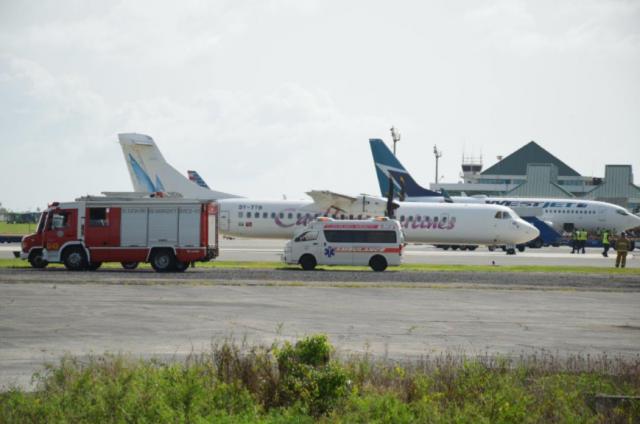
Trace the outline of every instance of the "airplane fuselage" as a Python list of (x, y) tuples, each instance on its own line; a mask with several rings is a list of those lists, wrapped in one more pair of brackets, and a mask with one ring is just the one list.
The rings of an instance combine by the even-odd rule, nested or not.
[[(508, 208), (498, 205), (451, 204), (429, 203), (399, 202), (399, 207), (394, 214), (403, 226), (406, 242), (457, 244), (514, 244), (526, 242), (538, 236), (538, 230), (520, 218)], [(260, 201), (248, 199), (237, 198), (218, 200), (220, 211), (220, 228), (224, 235), (258, 238), (277, 238), (288, 239), (318, 216), (332, 216), (339, 219), (351, 218), (356, 219), (366, 217), (362, 215), (335, 214), (328, 211), (318, 210), (312, 202), (294, 201)], [(495, 218), (499, 212), (501, 217)]]

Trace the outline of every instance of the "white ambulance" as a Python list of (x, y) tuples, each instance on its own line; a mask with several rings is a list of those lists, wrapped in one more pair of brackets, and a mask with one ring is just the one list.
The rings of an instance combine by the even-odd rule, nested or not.
[(335, 220), (324, 216), (313, 221), (286, 244), (283, 257), (284, 262), (288, 264), (298, 264), (305, 270), (312, 270), (318, 265), (368, 265), (375, 271), (383, 271), (389, 266), (396, 266), (401, 264), (404, 239), (401, 227), (398, 221), (385, 218), (376, 218), (361, 220)]

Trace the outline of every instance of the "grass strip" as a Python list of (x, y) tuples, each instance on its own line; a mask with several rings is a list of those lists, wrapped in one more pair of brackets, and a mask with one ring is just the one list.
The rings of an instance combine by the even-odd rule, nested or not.
[[(625, 275), (640, 275), (640, 268), (626, 268), (622, 269), (611, 267), (610, 268), (589, 266), (554, 266), (532, 265), (501, 265), (497, 266), (487, 265), (453, 265), (431, 264), (403, 264), (398, 267), (390, 267), (386, 272), (406, 271), (411, 272), (464, 272), (527, 273), (555, 273)], [(196, 268), (263, 270), (299, 270), (299, 267), (287, 265), (280, 262), (254, 261), (214, 261), (208, 262), (200, 262), (196, 263)], [(18, 259), (0, 259), (0, 268), (30, 268), (29, 262)], [(359, 266), (317, 266), (318, 270), (347, 271), (363, 271), (372, 272), (369, 267)], [(109, 269), (121, 269), (120, 263), (106, 263), (101, 267)], [(139, 269), (150, 269), (149, 264), (140, 264)], [(51, 267), (61, 267), (61, 264), (50, 264)]]

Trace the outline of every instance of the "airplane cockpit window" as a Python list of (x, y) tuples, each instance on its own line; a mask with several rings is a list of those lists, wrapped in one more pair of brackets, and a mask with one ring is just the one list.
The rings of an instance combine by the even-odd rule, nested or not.
[(498, 213), (497, 211), (494, 217), (496, 219), (501, 219), (502, 217), (502, 211), (498, 211)]
[(618, 213), (618, 214), (623, 216), (627, 216), (629, 215), (628, 212), (625, 211), (620, 209), (616, 209), (616, 213)]

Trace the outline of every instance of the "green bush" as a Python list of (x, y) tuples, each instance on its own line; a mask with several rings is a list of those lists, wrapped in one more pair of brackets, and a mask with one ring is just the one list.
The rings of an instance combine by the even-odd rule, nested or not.
[(521, 358), (517, 360), (489, 357), (470, 359), (458, 356), (446, 355), (401, 363), (373, 359), (367, 355), (340, 362), (333, 358), (334, 351), (326, 336), (309, 336), (293, 344), (251, 347), (226, 341), (203, 355), (192, 355), (180, 362), (134, 359), (125, 355), (108, 355), (83, 359), (67, 357), (33, 377), (36, 384), (34, 392), (12, 389), (0, 394), (0, 423), (112, 423), (119, 422), (153, 423), (164, 422), (197, 423), (309, 423), (313, 422), (360, 423), (558, 423), (562, 422), (625, 423), (640, 422), (640, 406), (638, 401), (621, 402), (610, 406), (595, 408), (592, 399), (598, 393), (638, 396), (640, 392), (640, 359), (574, 357), (564, 359), (551, 356)]

